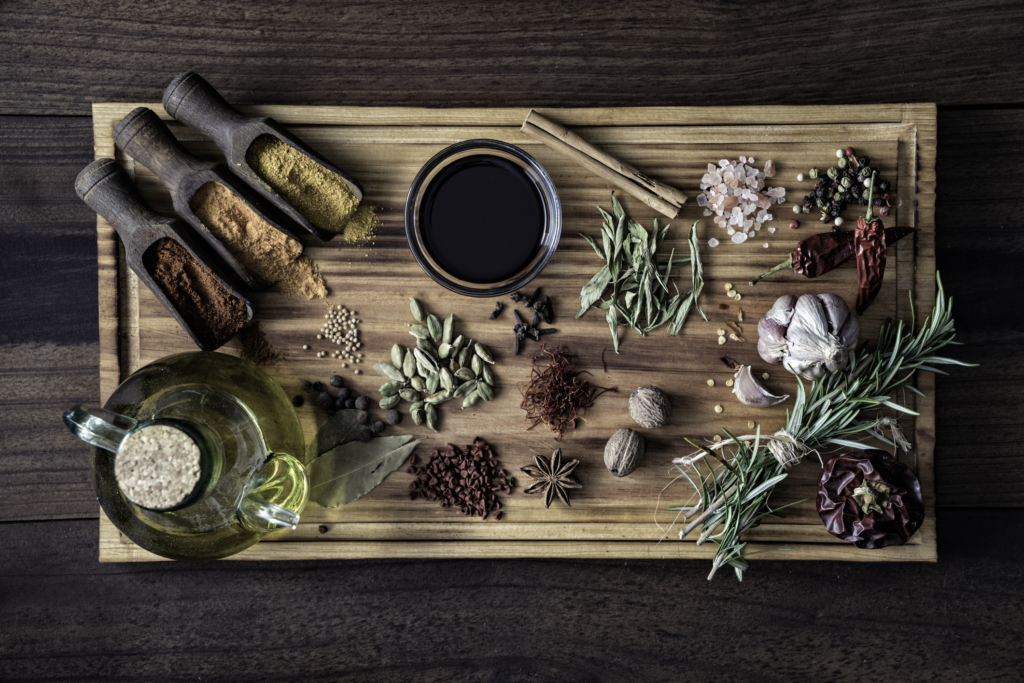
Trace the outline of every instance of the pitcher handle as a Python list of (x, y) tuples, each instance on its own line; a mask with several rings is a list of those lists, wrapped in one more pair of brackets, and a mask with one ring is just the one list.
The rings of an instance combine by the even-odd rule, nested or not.
[(262, 521), (269, 525), (296, 530), (300, 517), (298, 513), (267, 501), (254, 493), (250, 493), (243, 501), (240, 508), (241, 513), (248, 518), (250, 523), (254, 522), (254, 518)]
[(105, 409), (83, 406), (77, 406), (66, 410), (63, 414), (63, 423), (70, 432), (82, 440), (90, 444), (116, 453), (121, 443), (127, 435), (138, 423), (135, 419)]
[(300, 515), (308, 499), (309, 488), (308, 477), (300, 461), (286, 453), (270, 453), (266, 462), (251, 482), (238, 509), (243, 525), (253, 531), (265, 532), (280, 528), (297, 529)]

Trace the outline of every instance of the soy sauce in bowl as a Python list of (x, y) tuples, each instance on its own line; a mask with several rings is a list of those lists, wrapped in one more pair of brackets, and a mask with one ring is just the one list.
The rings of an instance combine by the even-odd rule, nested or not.
[(560, 206), (554, 186), (546, 172), (533, 158), (514, 146), (496, 141), (476, 140), (457, 144), (443, 151), (426, 164), (413, 183), (406, 206), (406, 233), (415, 257), (423, 269), (436, 281), (454, 291), (471, 296), (496, 296), (522, 287), (540, 272), (554, 253), (561, 228)]

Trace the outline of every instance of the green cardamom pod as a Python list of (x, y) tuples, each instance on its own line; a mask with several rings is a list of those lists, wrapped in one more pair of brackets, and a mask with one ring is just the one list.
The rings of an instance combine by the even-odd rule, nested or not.
[(457, 351), (461, 349), (464, 342), (463, 335), (459, 335), (452, 343), (453, 352)]
[(476, 391), (480, 396), (480, 397), (486, 401), (490, 401), (493, 400), (494, 396), (493, 390), (490, 385), (483, 382), (479, 382), (477, 386)]
[(382, 410), (389, 410), (393, 408), (399, 404), (402, 398), (396, 394), (394, 395), (384, 397), (379, 401), (379, 405)]
[(416, 376), (411, 379), (411, 384), (412, 388), (418, 392), (421, 392), (425, 390), (425, 382), (423, 378)]
[(403, 365), (405, 353), (404, 347), (397, 343), (392, 346), (391, 352), (392, 364), (397, 368), (401, 369)]
[(439, 382), (439, 374), (436, 372), (431, 372), (426, 380), (426, 384), (425, 388), (428, 393), (432, 394), (436, 392), (438, 388)]
[(423, 425), (425, 420), (425, 410), (421, 408), (416, 410), (412, 410), (410, 413), (411, 416), (415, 425)]
[(460, 352), (458, 357), (458, 361), (460, 365), (464, 367), (468, 366), (469, 362), (469, 355), (471, 351), (469, 348), (463, 348)]
[(447, 368), (442, 367), (439, 372), (439, 376), (440, 384), (446, 391), (452, 391), (455, 385), (453, 377)]
[(414, 298), (410, 298), (410, 306), (412, 314), (415, 319), (420, 322), (424, 322), (424, 311), (419, 301)]
[(448, 358), (450, 354), (452, 349), (451, 344), (442, 342), (438, 347), (438, 352), (439, 358), (443, 360)]
[(464, 397), (475, 391), (477, 383), (474, 379), (463, 383), (456, 388), (453, 394), (454, 397)]
[[(417, 349), (424, 353), (432, 359), (432, 361), (436, 361), (437, 357), (437, 353), (436, 349), (428, 339), (417, 339)], [(431, 364), (437, 364), (432, 362)]]
[(376, 365), (379, 372), (391, 380), (402, 382), (405, 378), (401, 371), (389, 363), (381, 362)]
[(452, 313), (445, 320), (443, 324), (442, 339), (443, 342), (449, 344), (452, 342), (453, 332), (453, 325), (454, 319)]
[(474, 377), (479, 377), (482, 371), (483, 363), (479, 355), (473, 355), (471, 362), (471, 367)]
[(482, 375), (483, 381), (492, 386), (494, 386), (494, 379), (492, 371), (490, 365), (485, 364), (482, 369), (483, 370)]
[(450, 399), (451, 395), (449, 391), (443, 390), (426, 397), (425, 402), (429, 405), (442, 403)]
[(426, 352), (421, 348), (417, 347), (413, 352), (415, 357), (418, 362), (432, 369), (436, 369), (437, 365), (436, 361)]
[(438, 432), (438, 413), (435, 406), (428, 403), (425, 408), (426, 422), (427, 426), (434, 432)]
[(427, 328), (422, 325), (411, 325), (409, 328), (409, 334), (410, 334), (418, 339), (425, 339), (429, 336), (429, 332)]
[(417, 373), (421, 378), (425, 379), (429, 378), (432, 371), (428, 366), (421, 362), (417, 361)]
[(403, 361), (402, 370), (405, 377), (412, 378), (416, 373), (416, 368), (417, 362), (414, 353), (411, 351), (407, 351)]
[(459, 363), (457, 359), (453, 358), (449, 364), (449, 369), (453, 374), (457, 372), (462, 367)]
[(414, 402), (410, 407), (410, 412), (414, 412), (418, 410), (423, 410), (425, 406), (424, 401), (420, 400)]
[(427, 315), (427, 327), (429, 331), (430, 337), (435, 343), (440, 341), (442, 336), (442, 327), (440, 321), (433, 313)]
[(475, 380), (476, 378), (471, 369), (467, 368), (461, 368), (455, 372), (454, 376), (459, 379), (465, 381)]
[(399, 393), (400, 397), (405, 401), (414, 402), (418, 400), (420, 395), (419, 391), (418, 391), (411, 387), (406, 387), (401, 389)]
[(480, 357), (483, 361), (489, 364), (493, 364), (494, 362), (493, 358), (489, 350), (485, 346), (478, 342), (476, 343), (474, 348), (476, 355)]
[(403, 382), (399, 381), (389, 381), (382, 385), (379, 391), (382, 396), (387, 397), (397, 395), (403, 387)]
[(479, 402), (480, 398), (479, 394), (476, 392), (472, 392), (463, 399), (462, 409), (465, 409), (474, 405)]

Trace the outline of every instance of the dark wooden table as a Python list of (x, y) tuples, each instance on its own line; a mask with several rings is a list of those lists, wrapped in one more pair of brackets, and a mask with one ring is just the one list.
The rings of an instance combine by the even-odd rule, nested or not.
[[(149, 2), (37, 1), (0, 3), (0, 559), (0, 680), (637, 681), (1019, 680), (1024, 663), (1024, 458), (1021, 454), (1024, 316), (1019, 282), (1024, 264), (1024, 34), (1024, 6), (1020, 2), (680, 3), (642, 1), (261, 3)], [(87, 480), (87, 450), (60, 427), (62, 409), (98, 398), (95, 218), (72, 192), (74, 175), (92, 158), (91, 101), (156, 101), (170, 78), (184, 68), (203, 72), (231, 101), (329, 105), (554, 106), (862, 103), (908, 101), (939, 103), (937, 260), (955, 304), (962, 358), (982, 365), (939, 380), (937, 421), (938, 563), (891, 565), (759, 561), (741, 585), (726, 574), (709, 584), (705, 562), (457, 561), (246, 563), (101, 565), (97, 561), (97, 505)]]

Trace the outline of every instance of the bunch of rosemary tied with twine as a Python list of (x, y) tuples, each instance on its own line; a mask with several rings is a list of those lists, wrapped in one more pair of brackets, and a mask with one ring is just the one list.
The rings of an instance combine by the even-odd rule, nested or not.
[[(947, 375), (935, 365), (955, 365), (970, 367), (974, 365), (935, 355), (947, 345), (956, 345), (951, 299), (947, 299), (937, 271), (937, 299), (932, 313), (917, 332), (911, 295), (911, 324), (886, 322), (881, 328), (876, 349), (871, 353), (862, 348), (851, 354), (847, 368), (814, 381), (807, 390), (800, 378), (796, 402), (785, 428), (768, 437), (758, 433), (737, 437), (724, 430), (728, 438), (708, 447), (686, 439), (698, 452), (672, 460), (678, 472), (690, 482), (701, 497), (698, 505), (669, 508), (682, 512), (687, 524), (680, 532), (680, 539), (702, 526), (698, 544), (709, 541), (717, 545), (709, 581), (724, 564), (732, 567), (740, 581), (748, 566), (745, 558), (757, 553), (789, 549), (783, 548), (744, 553), (743, 533), (759, 524), (762, 519), (800, 501), (772, 509), (768, 501), (775, 487), (787, 477), (790, 469), (819, 447), (829, 445), (861, 449), (865, 445), (847, 438), (863, 432), (894, 446), (879, 433), (879, 427), (890, 426), (895, 421), (886, 417), (863, 421), (858, 419), (864, 410), (886, 407), (914, 417), (919, 414), (890, 399), (899, 388), (924, 396), (910, 381), (918, 369)], [(893, 437), (898, 443), (903, 439), (894, 428)], [(727, 446), (732, 446), (729, 459), (723, 457)], [(709, 459), (721, 465), (716, 472)], [(684, 467), (692, 468), (693, 478)], [(708, 472), (702, 475), (701, 464)]]

